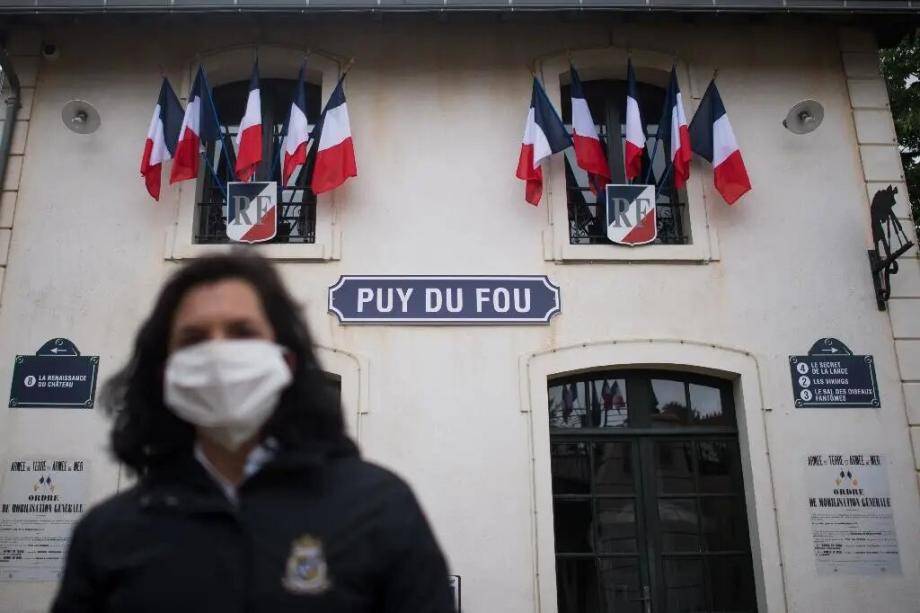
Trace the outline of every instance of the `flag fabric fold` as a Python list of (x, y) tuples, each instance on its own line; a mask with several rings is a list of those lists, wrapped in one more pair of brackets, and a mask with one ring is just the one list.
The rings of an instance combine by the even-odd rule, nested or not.
[(235, 169), (236, 175), (240, 181), (249, 181), (255, 174), (257, 167), (261, 163), (263, 146), (262, 135), (261, 99), (258, 60), (253, 67), (249, 85), (246, 107), (238, 129), (236, 140), (237, 150)]
[(678, 189), (683, 188), (690, 175), (691, 145), (688, 125), (676, 73), (676, 68), (672, 67), (669, 83), (666, 93), (664, 107), (661, 119), (659, 123), (659, 136), (665, 144), (672, 168), (674, 187)]
[(713, 79), (708, 87), (689, 127), (689, 131), (694, 151), (713, 165), (713, 180), (716, 188), (728, 204), (732, 204), (752, 188), (741, 153), (721, 97)]
[(593, 120), (587, 101), (583, 92), (582, 84), (574, 66), (570, 66), (571, 86), (570, 84), (572, 117), (572, 141), (578, 166), (588, 173), (590, 189), (596, 194), (602, 193), (606, 184), (610, 182), (610, 173), (606, 157)]
[(161, 184), (162, 164), (173, 157), (176, 149), (183, 118), (183, 111), (180, 102), (168, 80), (164, 76), (158, 98), (148, 130), (140, 166), (140, 173), (144, 178), (147, 191), (155, 200), (159, 200)]
[(346, 99), (342, 86), (345, 74), (338, 82), (329, 99), (319, 121), (317, 142), (311, 187), (315, 194), (325, 193), (339, 186), (351, 177), (358, 176)]
[(203, 68), (199, 67), (192, 85), (180, 130), (171, 170), (170, 184), (198, 177), (201, 147), (220, 138), (220, 126), (209, 86)]
[(288, 115), (283, 126), (281, 153), (283, 157), (281, 166), (282, 178), (282, 185), (287, 185), (296, 168), (306, 163), (310, 132), (307, 116), (307, 110), (306, 91), (304, 77), (304, 67), (301, 66)]
[(546, 158), (565, 149), (573, 144), (572, 139), (539, 82), (533, 78), (532, 98), (526, 121), (516, 173), (517, 178), (526, 181), (525, 198), (532, 205), (538, 205), (543, 192), (543, 176), (540, 164)]
[(641, 174), (643, 163), (643, 158), (646, 147), (646, 134), (644, 125), (642, 121), (638, 98), (638, 88), (634, 70), (630, 59), (627, 66), (626, 128), (626, 134), (624, 151), (625, 167), (625, 177), (631, 182)]

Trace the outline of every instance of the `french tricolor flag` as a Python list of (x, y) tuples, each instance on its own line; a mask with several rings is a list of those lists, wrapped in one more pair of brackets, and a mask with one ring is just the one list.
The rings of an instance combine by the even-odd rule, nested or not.
[(351, 177), (358, 176), (346, 100), (342, 87), (343, 75), (331, 95), (321, 116), (318, 128), (319, 132), (318, 142), (311, 184), (312, 192), (319, 194), (334, 189)]
[(304, 79), (304, 66), (300, 70), (289, 113), (283, 127), (282, 150), (283, 159), (282, 166), (282, 184), (286, 186), (297, 167), (306, 163), (310, 131), (307, 118), (307, 110), (306, 91)]
[(240, 122), (236, 140), (237, 150), (235, 169), (236, 175), (240, 181), (249, 181), (255, 174), (256, 170), (262, 159), (262, 126), (260, 85), (258, 65), (257, 60), (252, 71), (244, 115)]
[(539, 82), (534, 77), (531, 102), (526, 122), (516, 174), (517, 178), (526, 181), (525, 199), (534, 206), (538, 205), (541, 198), (543, 189), (542, 160), (573, 145), (572, 139)]
[(163, 78), (159, 95), (148, 130), (140, 167), (140, 173), (144, 177), (147, 191), (155, 200), (159, 199), (161, 179), (162, 164), (173, 157), (176, 147), (182, 121), (183, 111), (179, 100), (167, 79)]
[(713, 164), (714, 185), (728, 204), (732, 204), (752, 188), (739, 147), (719, 92), (714, 81), (711, 81), (689, 128), (693, 144), (693, 150)]
[(638, 88), (634, 69), (630, 59), (627, 66), (626, 128), (625, 149), (624, 153), (625, 163), (625, 176), (630, 182), (641, 175), (643, 155), (646, 145), (646, 132), (642, 121), (638, 99)]
[(668, 148), (672, 169), (675, 188), (680, 189), (685, 185), (690, 175), (690, 161), (692, 156), (688, 122), (687, 121), (676, 73), (676, 68), (672, 67), (669, 84), (666, 93), (664, 111), (659, 125), (663, 128), (661, 136)]
[(199, 67), (189, 94), (188, 102), (180, 130), (171, 170), (170, 183), (197, 178), (199, 169), (199, 160), (202, 145), (216, 141), (220, 136), (220, 128), (210, 89), (203, 69)]
[(572, 139), (576, 158), (578, 166), (587, 172), (589, 177), (589, 184), (594, 193), (602, 193), (606, 184), (610, 182), (610, 173), (604, 151), (597, 133), (595, 124), (585, 97), (580, 79), (574, 67), (570, 65), (572, 122)]

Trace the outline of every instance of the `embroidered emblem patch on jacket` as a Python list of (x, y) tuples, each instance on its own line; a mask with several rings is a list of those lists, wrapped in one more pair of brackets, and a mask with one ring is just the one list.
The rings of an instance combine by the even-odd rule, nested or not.
[(285, 575), (282, 580), (283, 586), (290, 592), (300, 594), (322, 594), (331, 587), (321, 541), (309, 535), (303, 535), (292, 542), (291, 551), (287, 561)]

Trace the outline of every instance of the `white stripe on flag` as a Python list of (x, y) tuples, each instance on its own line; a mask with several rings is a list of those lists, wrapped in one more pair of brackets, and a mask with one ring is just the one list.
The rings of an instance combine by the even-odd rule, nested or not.
[(645, 147), (646, 139), (641, 121), (640, 110), (637, 102), (634, 98), (627, 96), (626, 124), (626, 140), (641, 149)]
[(326, 150), (339, 144), (351, 137), (349, 118), (347, 108), (347, 102), (341, 105), (327, 110), (323, 122), (318, 149), (320, 151)]
[(539, 167), (542, 160), (553, 154), (550, 145), (546, 136), (538, 124), (536, 123), (534, 110), (531, 106), (528, 113), (523, 140), (523, 145), (533, 145), (533, 168)]
[(259, 89), (255, 89), (249, 92), (245, 113), (240, 123), (236, 138), (236, 145), (239, 147), (244, 131), (253, 126), (261, 124), (261, 102)]
[(713, 158), (712, 163), (714, 168), (721, 165), (729, 156), (739, 149), (734, 133), (726, 113), (714, 122), (713, 127)]
[(284, 151), (292, 155), (301, 144), (308, 141), (310, 129), (307, 118), (301, 109), (296, 105), (292, 104), (287, 134), (284, 141)]
[(186, 130), (191, 130), (196, 136), (200, 136), (200, 113), (201, 101), (200, 97), (195, 96), (187, 106), (180, 132), (179, 141), (183, 140)]
[(164, 127), (160, 116), (161, 112), (161, 108), (158, 103), (155, 108), (150, 126), (148, 130), (147, 138), (153, 142), (150, 154), (149, 164), (153, 166), (171, 159), (171, 155), (165, 141)]
[(586, 100), (579, 98), (571, 98), (572, 108), (572, 124), (574, 133), (577, 135), (598, 140), (597, 132)]

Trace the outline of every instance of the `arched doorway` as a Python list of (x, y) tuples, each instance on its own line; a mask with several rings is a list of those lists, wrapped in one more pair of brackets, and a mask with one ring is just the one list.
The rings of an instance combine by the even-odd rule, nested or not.
[(752, 612), (757, 610), (736, 418), (731, 383), (723, 379), (674, 371), (636, 370), (591, 371), (548, 380), (549, 415), (558, 611), (562, 613), (673, 613), (689, 611)]

